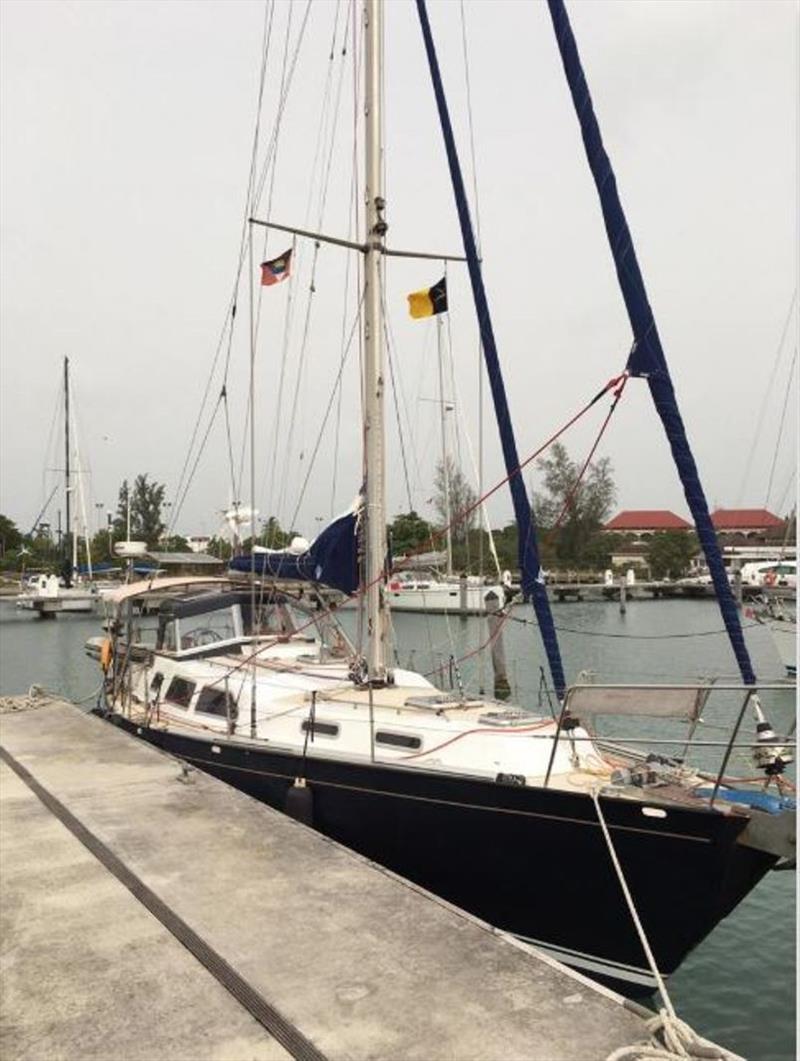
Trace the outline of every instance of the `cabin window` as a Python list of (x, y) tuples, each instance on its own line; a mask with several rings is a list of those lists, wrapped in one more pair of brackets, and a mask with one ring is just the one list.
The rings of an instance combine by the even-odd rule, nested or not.
[(180, 650), (212, 646), (219, 642), (231, 640), (238, 636), (237, 631), (236, 612), (239, 608), (229, 607), (189, 616), (182, 616), (179, 621), (180, 625)]
[(170, 683), (164, 699), (171, 703), (184, 708), (188, 708), (195, 690), (195, 683), (191, 682), (179, 677), (174, 677)]
[(407, 734), (403, 734), (384, 731), (378, 731), (375, 735), (375, 743), (414, 750), (420, 749), (422, 745), (422, 741), (420, 737)]
[(312, 725), (311, 721), (307, 719), (301, 723), (301, 731), (305, 733), (309, 733), (313, 736), (320, 736), (337, 737), (339, 733), (339, 724), (323, 722), (315, 720)]
[(195, 708), (196, 712), (219, 716), (225, 718), (229, 716), (236, 717), (238, 710), (235, 698), (222, 689), (214, 687), (205, 687), (200, 693)]

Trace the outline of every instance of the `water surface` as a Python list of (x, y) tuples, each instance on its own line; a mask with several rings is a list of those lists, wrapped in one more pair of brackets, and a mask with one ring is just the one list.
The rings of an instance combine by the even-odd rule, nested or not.
[[(791, 1061), (795, 1056), (795, 873), (770, 873), (745, 900), (688, 958), (668, 984), (678, 1013), (701, 1033), (754, 1061)], [(606, 681), (663, 682), (696, 677), (735, 678), (735, 665), (714, 601), (629, 601), (625, 616), (614, 602), (588, 602), (553, 605), (568, 681), (587, 671)], [(93, 703), (99, 683), (99, 668), (83, 654), (85, 638), (99, 633), (99, 617), (73, 615), (44, 621), (15, 609), (11, 600), (0, 601), (0, 693), (23, 693), (34, 683), (72, 699)], [(403, 614), (394, 618), (398, 662), (443, 679), (473, 690), (491, 684), (488, 666), (478, 654), (452, 667), (448, 657), (460, 659), (487, 639), (485, 622)], [(541, 668), (545, 667), (531, 608), (521, 606), (515, 613), (521, 621), (506, 624), (504, 635), (511, 680), (518, 701), (531, 708), (547, 704), (547, 693), (541, 689)], [(747, 640), (760, 681), (782, 678), (780, 662), (765, 627), (748, 627)], [(772, 723), (785, 731), (796, 707), (792, 689), (784, 688), (763, 696)], [(739, 701), (731, 694), (707, 712), (707, 735), (719, 735), (714, 726), (732, 712)], [(343, 621), (355, 630), (352, 613)]]

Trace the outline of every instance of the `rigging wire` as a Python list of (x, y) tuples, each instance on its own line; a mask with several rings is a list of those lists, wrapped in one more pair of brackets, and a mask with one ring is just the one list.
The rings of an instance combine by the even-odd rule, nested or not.
[[(267, 175), (269, 173), (269, 186), (266, 209), (267, 217), (271, 217), (273, 198), (278, 166), (278, 156), (283, 118), (288, 98), (287, 71), (290, 49), (291, 29), (294, 7), (290, 4), (287, 10), (287, 15), (282, 58), (277, 112), (265, 159), (262, 168), (262, 176), (256, 193), (251, 195), (249, 206), (249, 217), (255, 216)], [(241, 495), (241, 485), (244, 473), (250, 417), (254, 415), (250, 397), (245, 408), (239, 466), (239, 478), (237, 496)], [(254, 320), (252, 342), (257, 344), (261, 321), (263, 289), (259, 284), (257, 303), (253, 306)], [(264, 228), (261, 255), (261, 261), (267, 259), (270, 229)], [(249, 241), (252, 249), (253, 232), (250, 225)], [(291, 292), (292, 278), (290, 270), (289, 283)], [(292, 250), (294, 258), (295, 243), (293, 239)]]
[(341, 357), (336, 377), (330, 395), (313, 450), (300, 491), (296, 506), (289, 526), (293, 526), (298, 515), (315, 461), (322, 441), (327, 423), (337, 392), (341, 385), (342, 376), (355, 336), (360, 314), (361, 303), (363, 299), (363, 294), (358, 309), (355, 314), (353, 322), (346, 345)]
[[(414, 438), (418, 433), (413, 428), (407, 397), (402, 375), (402, 359), (395, 358), (395, 364), (390, 366), (399, 383), (394, 393), (396, 403), (400, 399), (400, 408), (395, 407), (398, 418), (398, 428), (402, 442), (406, 448), (404, 452), (404, 466), (406, 470), (406, 482), (410, 511), (415, 508), (412, 498), (413, 494), (410, 488), (410, 478), (407, 471), (407, 450), (410, 449), (414, 468), (416, 482), (421, 483), (420, 465)], [(396, 351), (397, 345), (385, 297), (385, 292), (382, 287), (382, 299), (384, 328), (387, 339), (387, 347)], [(423, 351), (423, 362), (428, 362), (426, 356), (427, 344), (432, 333), (429, 329), (424, 340), (426, 345)], [(400, 413), (404, 415), (407, 427), (407, 433), (403, 435), (400, 425)], [(394, 391), (394, 377), (392, 383)], [(429, 448), (426, 444), (425, 451)]]
[(741, 505), (758, 442), (762, 430), (768, 402), (774, 384), (786, 337), (792, 319), (795, 302), (797, 298), (798, 288), (795, 286), (791, 299), (779, 342), (776, 349), (768, 382), (763, 395), (750, 447), (746, 461), (736, 504)]
[[(356, 188), (357, 114), (354, 115), (350, 184), (346, 200), (348, 209), (347, 238), (352, 239), (357, 223), (357, 207), (358, 203)], [(334, 437), (333, 464), (330, 500), (330, 517), (334, 515), (336, 503), (343, 389), (340, 381), (337, 395), (336, 422)], [(352, 34), (351, 48), (353, 63), (354, 78), (357, 79), (356, 32), (355, 3), (351, 3), (350, 8), (345, 17), (345, 30), (342, 47), (342, 57), (346, 57), (348, 35)], [(340, 357), (346, 341), (347, 307), (350, 289), (351, 265), (351, 256), (347, 255), (346, 259), (340, 345)]]
[[(245, 257), (245, 252), (248, 229), (248, 218), (251, 208), (253, 180), (258, 141), (258, 133), (272, 31), (274, 0), (267, 0), (265, 6), (264, 29), (262, 35), (262, 56), (250, 168), (240, 233), (239, 248), (233, 287), (212, 361), (195, 423), (175, 490), (168, 534), (173, 534), (191, 479), (183, 491), (183, 500), (178, 503), (198, 435), (227, 330), (233, 327), (238, 289)], [(195, 460), (192, 476), (198, 465)], [(225, 373), (226, 379), (228, 366), (226, 360)]]
[[(543, 443), (515, 468), (469, 505), (456, 515), (452, 523), (466, 519), (477, 507), (508, 483), (512, 477), (522, 473), (525, 467), (538, 457), (579, 420), (611, 389), (619, 385), (623, 377), (619, 376), (613, 378), (588, 402), (581, 408)], [(437, 538), (441, 538), (447, 528), (443, 528), (435, 532)]]
[[(473, 112), (468, 41), (464, 0), (460, 0), (460, 18), (469, 139), (472, 186), (473, 212), (475, 221), (476, 250), (479, 260), (482, 256), (482, 245), (480, 205), (478, 190), (478, 174)], [(477, 472), (478, 494), (483, 492), (484, 462), (484, 374), (482, 342), (479, 335), (477, 344), (478, 406), (478, 453)], [(499, 563), (486, 509), (482, 507), (481, 511), (489, 537), (490, 549), (499, 574)], [(482, 578), (484, 571), (484, 549), (483, 534), (478, 535), (478, 572)]]
[[(331, 92), (336, 54), (336, 39), (339, 22), (339, 5), (337, 2), (330, 45), (327, 56), (327, 64), (307, 201), (304, 217), (307, 223), (311, 217), (315, 185), (319, 183), (316, 216), (316, 226), (319, 231), (323, 225), (335, 149), (342, 88), (347, 50), (346, 46), (348, 25), (344, 23), (339, 69), (335, 92)], [(298, 402), (303, 383), (312, 317), (320, 243), (315, 240), (301, 342), (288, 433), (284, 449), (284, 464), (276, 507), (279, 513), (284, 513), (292, 468), (292, 445), (298, 420)], [(273, 452), (270, 491), (270, 504), (275, 504), (275, 474), (277, 458), (283, 387), (285, 383), (285, 359), (288, 355), (289, 334), (287, 330), (281, 369), (281, 382)], [(300, 409), (303, 424), (305, 408), (304, 404)], [(301, 460), (304, 447), (301, 442)]]
[(565, 499), (564, 504), (554, 526), (551, 530), (551, 534), (559, 527), (567, 513), (574, 503), (579, 487), (609, 423), (623, 394), (628, 378), (628, 373), (624, 372), (621, 377), (621, 381), (613, 392), (613, 401), (602, 424), (593, 444), (575, 481), (571, 487)]
[[(222, 394), (220, 394), (215, 405), (195, 457), (194, 462), (189, 473), (184, 486), (182, 495), (176, 495), (176, 500), (173, 504), (173, 509), (180, 511), (184, 503), (209, 437), (222, 401)], [(170, 525), (169, 536), (171, 536), (175, 523), (176, 516), (173, 515)]]
[[(491, 556), (494, 562), (496, 572), (499, 578), (501, 569), (494, 539), (494, 535), (490, 524), (488, 510), (486, 504), (481, 504), (479, 509), (480, 521), (487, 536)], [(464, 435), (467, 453), (472, 471), (478, 484), (478, 493), (482, 493), (482, 475), (473, 450), (470, 436), (468, 431), (464, 430)], [(453, 386), (454, 400), (457, 415), (461, 415), (461, 411), (464, 406), (461, 400), (461, 396), (454, 372), (451, 381)], [(483, 570), (482, 535), (479, 535), (479, 575), (483, 575)]]
[(384, 334), (386, 345), (391, 387), (394, 405), (396, 420), (409, 512), (413, 510), (412, 495), (408, 467), (405, 442), (401, 419), (401, 408), (396, 379), (392, 340), (388, 326), (388, 309), (386, 303), (386, 295), (383, 271), (379, 271), (380, 296)]
[[(347, 25), (345, 24), (340, 55), (340, 60), (334, 102), (326, 117), (329, 127), (327, 134), (321, 125), (321, 135), (320, 146), (323, 150), (320, 157), (321, 171), (321, 179), (316, 224), (318, 232), (323, 228), (335, 152), (338, 129), (347, 53)], [(330, 83), (332, 79), (336, 29), (338, 25), (338, 1), (337, 11), (331, 47), (329, 71), (325, 89), (326, 102), (330, 97)], [(304, 328), (303, 344), (301, 350), (301, 365), (298, 371), (298, 385), (300, 385), (307, 338)], [(312, 268), (311, 294), (309, 298), (307, 328), (309, 324), (312, 310), (311, 297), (316, 289), (314, 272)], [(339, 394), (341, 395), (341, 371), (338, 377)], [(306, 484), (313, 465), (313, 458), (306, 477)], [(298, 497), (296, 514), (299, 510), (301, 502)], [(315, 248), (314, 267), (317, 261)], [(326, 150), (324, 142), (329, 137)], [(287, 449), (287, 460), (291, 450)], [(304, 416), (301, 427), (305, 426)], [(326, 155), (327, 161), (322, 163)], [(328, 408), (325, 418), (327, 422)], [(315, 458), (317, 450), (313, 451)]]
[[(337, 396), (336, 421), (334, 436), (334, 452), (330, 502), (330, 517), (334, 515), (336, 499), (343, 391), (342, 382), (340, 379)], [(347, 308), (350, 290), (351, 264), (352, 260), (351, 256), (347, 254), (346, 258), (340, 344), (340, 358), (346, 342)], [(352, 169), (347, 201), (348, 205), (348, 216), (347, 239), (352, 238), (357, 210), (355, 169)], [(360, 311), (361, 301), (358, 304), (359, 310), (358, 320), (360, 328)]]
[[(279, 378), (275, 411), (275, 420), (269, 472), (268, 505), (276, 509), (275, 514), (277, 518), (277, 509), (274, 504), (275, 486), (283, 404), (283, 394), (286, 378), (286, 371), (293, 314), (294, 286), (294, 276), (290, 275), (288, 282), (289, 288), (284, 313), (284, 321)], [(292, 257), (294, 258), (296, 239), (292, 241)], [(266, 544), (273, 545), (272, 540)], [(274, 531), (277, 533), (277, 524)]]
[[(475, 507), (502, 487), (512, 475), (521, 473), (522, 469), (544, 451), (573, 425), (598, 401), (611, 389), (619, 386), (624, 377), (620, 376), (610, 379), (603, 388), (571, 418), (513, 470), (505, 476), (472, 505), (467, 507), (453, 518), (451, 525), (465, 519)], [(497, 637), (504, 626), (509, 612), (501, 613), (501, 619), (492, 635), (485, 642), (453, 662), (455, 664), (461, 663), (482, 651)], [(334, 614), (335, 606), (319, 610), (314, 617), (296, 629), (295, 633), (300, 633), (322, 618)], [(349, 598), (362, 603), (371, 585), (383, 579), (384, 575), (382, 570), (372, 583), (361, 585), (355, 593), (351, 594)], [(253, 652), (230, 666), (224, 677), (229, 677), (251, 662), (257, 652)], [(432, 540), (441, 537), (445, 530), (432, 531)], [(256, 651), (260, 651), (278, 642), (271, 642)], [(359, 625), (361, 625), (362, 608), (359, 608)], [(415, 551), (420, 552), (419, 546)]]
[(797, 466), (796, 461), (793, 466), (788, 480), (777, 505), (778, 511), (782, 511), (787, 497), (793, 485), (795, 485), (795, 496), (796, 494)]
[[(311, 324), (313, 300), (316, 289), (316, 271), (320, 247), (319, 241), (315, 241), (314, 246), (304, 320), (297, 366), (294, 391), (289, 419), (289, 427), (285, 449), (285, 460), (281, 486), (278, 497), (278, 511), (283, 512), (286, 503), (291, 471), (290, 463), (300, 394), (302, 383)], [(299, 456), (302, 461), (302, 448)]]
[[(64, 388), (63, 377), (59, 376), (59, 384), (56, 390), (56, 395), (51, 422), (44, 451), (40, 499), (47, 495), (48, 477), (51, 462), (51, 453), (55, 464), (56, 460), (55, 454), (56, 440), (56, 433), (59, 427), (61, 411), (64, 406)], [(45, 502), (33, 528), (32, 533), (45, 513), (61, 482), (57, 481), (56, 485)]]
[(764, 507), (768, 508), (769, 500), (772, 490), (773, 481), (782, 438), (789, 398), (792, 393), (792, 384), (797, 358), (797, 347), (795, 347), (788, 378), (773, 455), (765, 498)]

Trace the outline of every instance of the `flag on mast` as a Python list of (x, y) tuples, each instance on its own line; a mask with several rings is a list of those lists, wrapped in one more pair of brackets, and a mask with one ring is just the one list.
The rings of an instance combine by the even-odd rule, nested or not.
[(290, 277), (291, 271), (292, 250), (291, 248), (277, 258), (267, 261), (261, 263), (261, 284), (264, 286), (270, 286), (280, 282)]
[(448, 307), (446, 277), (443, 277), (439, 282), (428, 289), (418, 291), (408, 295), (409, 310), (411, 317), (417, 319), (436, 315), (447, 311)]

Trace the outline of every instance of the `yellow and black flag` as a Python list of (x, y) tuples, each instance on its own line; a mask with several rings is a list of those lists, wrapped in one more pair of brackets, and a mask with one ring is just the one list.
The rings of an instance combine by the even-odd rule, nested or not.
[(410, 317), (417, 319), (435, 315), (448, 311), (446, 276), (437, 283), (428, 289), (415, 292), (408, 295)]

